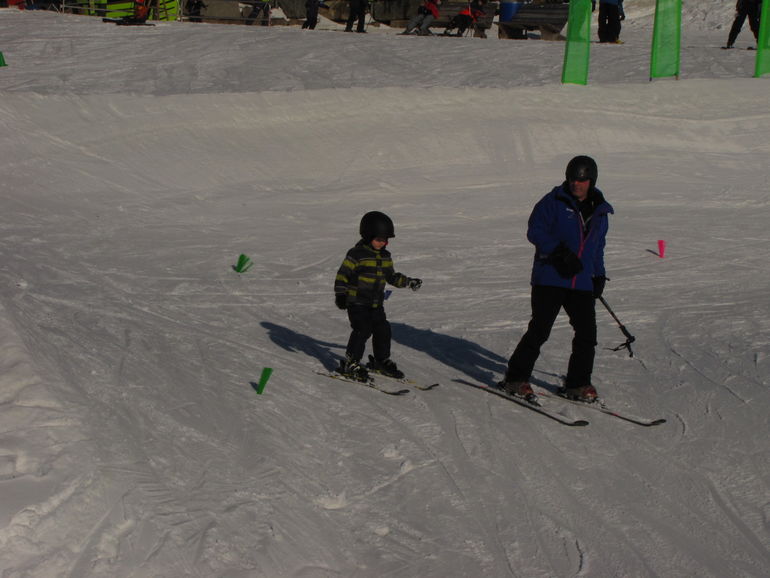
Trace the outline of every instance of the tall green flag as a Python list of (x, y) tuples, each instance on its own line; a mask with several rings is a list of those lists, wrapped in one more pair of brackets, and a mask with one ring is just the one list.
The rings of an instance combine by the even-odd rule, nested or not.
[(682, 0), (656, 0), (656, 4), (651, 56), (650, 79), (674, 76), (678, 79), (680, 72), (681, 22), (682, 8)]
[(755, 68), (755, 77), (759, 77), (770, 72), (770, 0), (763, 0), (761, 11), (761, 15), (760, 28), (757, 47), (757, 52)]
[(566, 83), (586, 85), (588, 80), (590, 53), (591, 5), (591, 0), (571, 0), (569, 8), (567, 42), (565, 48), (562, 78), (562, 83)]

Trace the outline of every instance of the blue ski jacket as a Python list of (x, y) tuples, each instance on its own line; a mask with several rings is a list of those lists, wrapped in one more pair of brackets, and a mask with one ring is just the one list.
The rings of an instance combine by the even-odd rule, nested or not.
[[(605, 276), (604, 251), (608, 226), (608, 215), (615, 212), (598, 189), (594, 188), (584, 203), (588, 203), (587, 207), (578, 203), (577, 199), (570, 193), (568, 184), (565, 182), (543, 197), (535, 206), (530, 216), (528, 224), (527, 238), (536, 247), (531, 279), (531, 285), (545, 285), (585, 291), (593, 291), (593, 277)], [(561, 244), (566, 245), (580, 260), (584, 269), (572, 278), (562, 277), (550, 262), (551, 253)]]

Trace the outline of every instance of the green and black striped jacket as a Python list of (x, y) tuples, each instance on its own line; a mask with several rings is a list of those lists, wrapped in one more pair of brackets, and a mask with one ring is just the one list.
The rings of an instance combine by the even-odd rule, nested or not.
[(374, 308), (381, 307), (384, 299), (384, 293), (386, 282), (400, 289), (407, 286), (408, 279), (405, 275), (395, 272), (391, 254), (385, 249), (376, 251), (362, 239), (347, 254), (337, 273), (334, 286), (335, 294), (347, 293), (347, 305), (362, 305)]

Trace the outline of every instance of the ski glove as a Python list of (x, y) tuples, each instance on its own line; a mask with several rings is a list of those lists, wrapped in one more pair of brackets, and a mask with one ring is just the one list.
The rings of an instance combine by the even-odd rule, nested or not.
[(583, 265), (578, 256), (569, 249), (564, 243), (560, 243), (557, 247), (551, 254), (549, 258), (550, 263), (561, 277), (568, 278), (572, 278), (583, 270)]
[(407, 287), (408, 287), (414, 291), (415, 291), (419, 290), (422, 284), (422, 280), (418, 278), (408, 278), (407, 283)]
[(592, 279), (593, 285), (593, 298), (597, 299), (602, 296), (606, 283), (609, 279), (604, 276), (597, 276)]
[(347, 308), (347, 295), (343, 293), (335, 294), (335, 304), (339, 309), (344, 310)]

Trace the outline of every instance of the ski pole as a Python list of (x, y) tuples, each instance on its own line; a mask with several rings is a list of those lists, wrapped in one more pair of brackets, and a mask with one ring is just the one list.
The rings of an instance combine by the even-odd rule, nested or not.
[(618, 325), (621, 331), (626, 338), (626, 342), (614, 348), (611, 348), (612, 351), (619, 351), (623, 349), (627, 349), (630, 357), (633, 357), (633, 352), (630, 345), (635, 341), (635, 338), (620, 321), (605, 299), (601, 296), (598, 298), (611, 315)]

